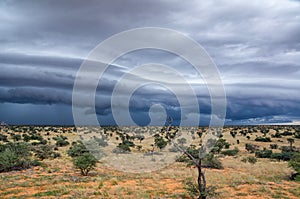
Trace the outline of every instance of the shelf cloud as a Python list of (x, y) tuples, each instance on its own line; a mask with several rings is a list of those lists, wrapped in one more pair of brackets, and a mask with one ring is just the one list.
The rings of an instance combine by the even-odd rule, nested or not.
[[(226, 124), (254, 124), (279, 123), (296, 124), (300, 119), (300, 1), (291, 0), (241, 1), (214, 0), (210, 1), (167, 1), (163, 0), (151, 1), (122, 0), (108, 1), (46, 1), (25, 1), (5, 0), (0, 3), (0, 120), (10, 124), (53, 124), (66, 125), (73, 124), (72, 115), (72, 91), (77, 72), (89, 54), (99, 43), (113, 35), (132, 28), (149, 27), (160, 27), (173, 29), (182, 32), (202, 45), (217, 65), (226, 91), (227, 107)], [(115, 86), (122, 76), (129, 73), (135, 67), (150, 63), (158, 63), (170, 66), (179, 71), (195, 91), (200, 108), (201, 118), (200, 124), (206, 126), (209, 122), (211, 107), (210, 95), (203, 79), (188, 62), (173, 54), (157, 50), (146, 49), (122, 55), (113, 63), (107, 63), (109, 68), (100, 80), (97, 90), (95, 108), (102, 125), (114, 124), (111, 108), (111, 96)], [(145, 125), (150, 122), (149, 110), (153, 104), (161, 104), (165, 109), (167, 114), (172, 115), (176, 124), (181, 117), (187, 119), (199, 111), (187, 106), (189, 114), (180, 116), (180, 105), (174, 94), (164, 87), (150, 84), (137, 90), (132, 97), (129, 107), (133, 118), (138, 124)], [(161, 75), (172, 81), (172, 75), (165, 71), (148, 71), (150, 80), (151, 75)], [(132, 81), (146, 77), (132, 76)], [(93, 112), (87, 108), (84, 113), (88, 115)], [(173, 83), (176, 84), (176, 76), (173, 76)], [(75, 106), (85, 107), (83, 103)], [(178, 83), (179, 91), (182, 85)]]

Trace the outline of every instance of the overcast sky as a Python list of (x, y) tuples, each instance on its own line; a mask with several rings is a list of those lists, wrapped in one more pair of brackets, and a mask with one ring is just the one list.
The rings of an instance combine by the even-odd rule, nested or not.
[[(119, 32), (134, 28), (149, 27), (158, 27), (174, 29), (192, 38), (202, 45), (217, 65), (225, 88), (227, 99), (226, 124), (296, 123), (300, 118), (300, 1), (289, 0), (242, 1), (238, 0), (228, 1), (224, 0), (200, 1), (155, 0), (147, 1), (134, 0), (68, 1), (25, 1), (3, 0), (0, 4), (0, 120), (10, 124), (73, 124), (72, 108), (72, 90), (77, 71), (90, 52), (102, 41)], [(101, 125), (114, 123), (111, 111), (111, 94), (118, 79), (130, 69), (146, 63), (162, 63), (181, 70), (182, 74), (196, 91), (201, 113), (201, 124), (208, 124), (210, 116), (210, 99), (202, 80), (188, 63), (172, 54), (156, 50), (144, 50), (123, 55), (111, 65), (99, 82), (96, 98), (96, 109)], [(180, 120), (180, 106), (173, 93), (156, 85), (148, 85), (137, 90), (132, 97), (130, 104), (131, 115), (138, 124), (146, 125), (150, 122), (149, 109), (153, 104), (161, 104), (166, 110), (176, 121)], [(191, 112), (181, 117), (187, 119), (197, 112), (191, 108)], [(87, 108), (86, 115), (90, 114)]]

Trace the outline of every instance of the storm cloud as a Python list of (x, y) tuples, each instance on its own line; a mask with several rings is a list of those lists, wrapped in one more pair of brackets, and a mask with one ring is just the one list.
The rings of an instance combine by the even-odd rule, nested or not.
[[(182, 32), (202, 45), (217, 65), (226, 91), (227, 101), (227, 109), (226, 124), (292, 123), (300, 120), (300, 2), (292, 0), (242, 1), (216, 1), (166, 1), (162, 0), (152, 1), (123, 0), (105, 1), (76, 1), (25, 1), (5, 0), (0, 2), (0, 120), (10, 124), (48, 124), (72, 124), (72, 94), (74, 82), (79, 68), (91, 51), (101, 42), (111, 36), (125, 30), (143, 27), (160, 27), (173, 29)], [(111, 96), (115, 86), (122, 76), (135, 67), (149, 63), (158, 63), (171, 66), (180, 71), (181, 75), (188, 81), (197, 94), (201, 115), (201, 124), (206, 125), (210, 117), (211, 107), (210, 95), (202, 78), (189, 63), (175, 55), (161, 51), (143, 50), (124, 55), (111, 64), (99, 82), (96, 97), (96, 111), (102, 124), (114, 124), (111, 109)], [(165, 88), (150, 84), (134, 93), (130, 105), (132, 116), (139, 124), (146, 124), (150, 121), (148, 111), (153, 104), (161, 104), (168, 114), (180, 120), (180, 106), (176, 97)], [(188, 119), (198, 112), (191, 107), (187, 107), (190, 113), (181, 117)], [(40, 117), (40, 113), (49, 112), (49, 116)], [(93, 112), (88, 108), (84, 111), (88, 115)], [(160, 71), (160, 75), (168, 75), (167, 71)], [(75, 106), (84, 107), (84, 102)], [(183, 87), (178, 83), (178, 91)], [(149, 71), (149, 77), (155, 73)], [(142, 78), (137, 76), (131, 80)], [(18, 111), (24, 112), (21, 116)]]

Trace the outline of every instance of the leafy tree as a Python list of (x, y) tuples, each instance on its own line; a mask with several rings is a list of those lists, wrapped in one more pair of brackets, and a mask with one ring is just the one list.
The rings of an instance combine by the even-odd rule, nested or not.
[(67, 150), (67, 154), (71, 157), (73, 157), (71, 158), (77, 157), (85, 153), (86, 153), (90, 152), (88, 150), (82, 142), (83, 141), (79, 141), (72, 143), (72, 146)]
[(73, 159), (73, 163), (76, 168), (80, 169), (82, 175), (87, 176), (90, 170), (92, 170), (96, 166), (97, 160), (92, 154), (88, 153), (85, 153), (81, 155), (76, 157)]

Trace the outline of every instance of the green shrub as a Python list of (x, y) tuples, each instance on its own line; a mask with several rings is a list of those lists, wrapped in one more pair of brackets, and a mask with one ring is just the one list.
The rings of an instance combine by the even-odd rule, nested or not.
[(213, 155), (215, 154), (210, 153), (206, 155), (203, 159), (203, 164), (202, 162), (203, 167), (210, 168), (219, 169), (223, 169), (223, 166), (220, 160)]
[(245, 144), (245, 148), (248, 152), (253, 153), (259, 149), (259, 146), (253, 144), (247, 143)]
[(162, 149), (167, 146), (167, 141), (163, 140), (165, 139), (159, 136), (155, 136), (154, 142), (156, 147), (157, 146), (159, 149)]
[(296, 173), (292, 174), (291, 179), (293, 180), (300, 181), (300, 153), (296, 153), (293, 158), (289, 161), (289, 166), (293, 168), (294, 169)]
[(200, 192), (196, 183), (190, 178), (188, 178), (183, 182), (184, 186), (184, 188), (192, 198), (195, 198), (201, 195), (201, 196), (205, 196), (209, 198), (218, 198), (219, 194), (216, 190), (217, 190), (217, 187), (215, 186), (207, 186), (206, 189), (205, 193), (200, 193)]
[(283, 136), (289, 136), (293, 135), (293, 133), (289, 131), (284, 131), (284, 132), (280, 134)]
[(241, 161), (245, 163), (250, 162), (248, 163), (255, 164), (257, 162), (257, 158), (253, 157), (254, 156), (250, 156), (248, 157), (244, 157)]
[(256, 158), (252, 156), (251, 156), (249, 157), (248, 158), (248, 162), (252, 164), (255, 164), (257, 162), (257, 158)]
[(270, 148), (273, 149), (277, 149), (278, 147), (278, 145), (276, 144), (270, 144)]
[(34, 134), (32, 132), (29, 140), (36, 140), (40, 141), (44, 140), (43, 137), (39, 134)]
[(88, 153), (85, 153), (81, 155), (76, 157), (73, 159), (73, 163), (76, 168), (80, 169), (82, 175), (87, 176), (90, 170), (92, 170), (96, 166), (97, 160), (92, 154)]
[(30, 158), (31, 156), (29, 148), (27, 144), (21, 143), (9, 143), (1, 146), (0, 157), (0, 172), (4, 172), (14, 170), (18, 170), (25, 169), (30, 167), (32, 162), (31, 162)]
[(294, 148), (295, 150), (294, 146), (292, 149), (290, 146), (281, 146), (281, 151), (284, 152), (291, 152), (295, 151)]
[(22, 138), (20, 134), (12, 134), (11, 137), (14, 141), (20, 141), (21, 139)]
[(271, 137), (276, 138), (281, 138), (281, 136), (282, 138), (281, 133), (277, 132), (273, 135), (272, 133)]
[(236, 146), (235, 149), (221, 151), (221, 154), (229, 156), (234, 156), (238, 154), (239, 150)]
[(272, 154), (272, 150), (269, 150), (265, 148), (262, 150), (256, 151), (255, 153), (255, 157), (260, 158), (270, 158)]
[(214, 150), (211, 152), (220, 153), (223, 148), (224, 148), (228, 149), (230, 146), (230, 145), (225, 139), (221, 138), (215, 143)]
[(295, 153), (293, 152), (286, 152), (284, 151), (280, 153), (272, 153), (270, 158), (275, 159), (281, 161), (279, 160), (287, 161), (291, 160)]
[(52, 139), (56, 141), (55, 145), (58, 147), (61, 147), (69, 145), (69, 142), (67, 141), (67, 137), (63, 136), (59, 136), (55, 137)]
[(60, 157), (60, 154), (56, 152), (53, 151), (53, 147), (49, 145), (38, 145), (33, 147), (32, 146), (32, 151), (33, 151), (35, 156), (39, 159), (42, 160), (50, 158), (55, 158)]
[(108, 146), (107, 140), (106, 140), (105, 136), (102, 136), (102, 138), (97, 138), (99, 137), (94, 136), (94, 140), (100, 145), (98, 146), (104, 147)]
[(258, 136), (260, 137), (257, 137), (256, 136), (255, 141), (260, 142), (271, 142), (271, 138), (269, 137), (264, 137)]
[(7, 138), (7, 135), (0, 134), (0, 141), (7, 142), (9, 142)]
[(30, 141), (30, 137), (31, 138), (28, 134), (22, 134), (23, 140), (26, 142)]

